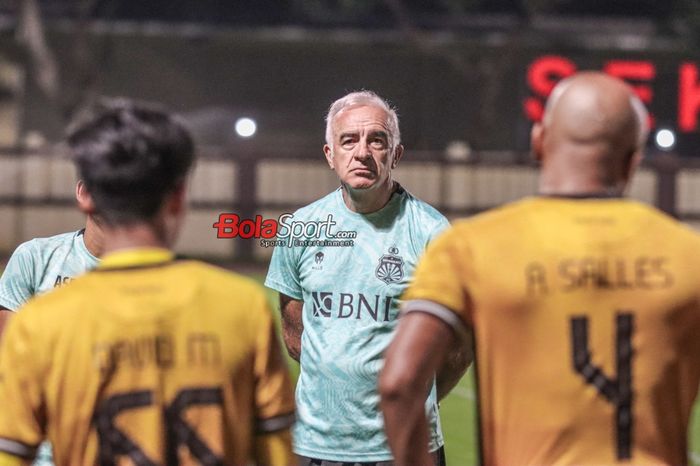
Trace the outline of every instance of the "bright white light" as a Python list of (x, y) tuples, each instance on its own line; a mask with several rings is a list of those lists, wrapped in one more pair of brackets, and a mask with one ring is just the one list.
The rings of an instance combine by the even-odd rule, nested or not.
[(655, 136), (655, 140), (656, 144), (660, 149), (665, 150), (670, 150), (675, 144), (676, 140), (675, 133), (668, 129), (660, 129)]
[(256, 122), (250, 118), (244, 117), (238, 119), (235, 124), (235, 130), (237, 134), (241, 137), (247, 138), (252, 136), (256, 133), (257, 127)]

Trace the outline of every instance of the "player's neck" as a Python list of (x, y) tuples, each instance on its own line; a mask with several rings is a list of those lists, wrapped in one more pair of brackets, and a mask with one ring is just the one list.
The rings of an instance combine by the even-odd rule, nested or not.
[(142, 248), (159, 248), (170, 249), (166, 239), (166, 235), (157, 228), (149, 224), (137, 224), (135, 225), (112, 227), (105, 227), (103, 231), (104, 243), (104, 254), (120, 250)]
[(364, 214), (375, 212), (383, 208), (389, 201), (397, 186), (393, 180), (389, 179), (387, 182), (373, 189), (353, 190), (343, 185), (342, 193), (345, 204), (351, 211)]
[(595, 176), (578, 176), (574, 175), (570, 176), (548, 176), (543, 172), (540, 178), (538, 193), (542, 195), (549, 195), (576, 196), (585, 194), (590, 195), (614, 196), (619, 197), (624, 195), (626, 185), (624, 181), (619, 180), (616, 182), (604, 182)]
[(83, 237), (84, 242), (87, 249), (93, 256), (100, 257), (104, 251), (104, 244), (102, 232), (100, 227), (92, 216), (88, 216), (87, 219)]

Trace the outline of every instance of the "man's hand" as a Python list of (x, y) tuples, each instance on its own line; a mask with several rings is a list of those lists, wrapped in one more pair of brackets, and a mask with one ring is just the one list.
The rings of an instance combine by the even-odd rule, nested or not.
[(433, 464), (428, 450), (428, 429), (425, 412), (425, 403), (436, 371), (443, 366), (444, 360), (455, 338), (453, 330), (446, 323), (431, 315), (419, 312), (411, 312), (401, 318), (395, 337), (385, 354), (385, 363), (379, 379), (379, 389), (381, 397), (381, 406), (384, 416), (386, 433), (397, 466), (415, 465), (420, 466)]
[(6, 308), (2, 306), (0, 306), (0, 341), (1, 341), (4, 330), (7, 323), (11, 317), (13, 313), (13, 312)]
[(294, 360), (299, 361), (301, 352), (301, 336), (303, 332), (303, 323), (302, 319), (303, 301), (297, 300), (281, 293), (279, 295), (282, 320), (283, 337), (288, 353)]

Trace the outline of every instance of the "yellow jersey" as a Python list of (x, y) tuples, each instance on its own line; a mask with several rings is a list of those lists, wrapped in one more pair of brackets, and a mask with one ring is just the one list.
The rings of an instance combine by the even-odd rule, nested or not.
[(460, 332), (471, 329), (474, 333), (482, 457), (485, 465), (687, 465), (687, 428), (700, 377), (700, 236), (652, 207), (621, 199), (539, 197), (526, 199), (458, 223), (430, 246), (417, 269), (413, 286), (406, 292), (404, 312), (419, 311), (436, 315)]
[(45, 436), (52, 444), (56, 465), (130, 464), (139, 465), (201, 465), (295, 464), (288, 430), (294, 420), (293, 391), (263, 289), (252, 281), (198, 262), (173, 260), (172, 252), (158, 249), (140, 249), (107, 255), (98, 268), (66, 286), (30, 301), (9, 323), (0, 351), (0, 452), (29, 459)]

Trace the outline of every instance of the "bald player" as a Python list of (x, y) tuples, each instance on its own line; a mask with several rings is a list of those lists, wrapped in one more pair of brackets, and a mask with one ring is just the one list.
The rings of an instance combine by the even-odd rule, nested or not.
[(387, 435), (398, 465), (430, 464), (425, 449), (426, 427), (422, 405), (429, 382), (455, 341), (468, 348), (474, 341), (483, 465), (687, 465), (687, 428), (700, 377), (700, 236), (653, 208), (622, 198), (647, 136), (645, 108), (625, 83), (602, 74), (587, 72), (560, 82), (550, 97), (542, 123), (532, 128), (532, 150), (542, 166), (538, 195), (457, 223), (431, 245), (418, 267), (413, 285), (407, 292), (401, 323), (387, 354), (380, 385)]

